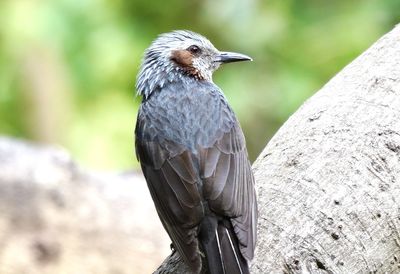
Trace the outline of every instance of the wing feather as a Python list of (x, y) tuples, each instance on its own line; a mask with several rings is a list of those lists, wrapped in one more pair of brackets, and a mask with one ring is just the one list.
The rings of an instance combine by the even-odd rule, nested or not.
[(217, 198), (221, 194), (223, 190), (226, 185), (226, 183), (229, 173), (230, 160), (230, 156), (222, 153), (219, 158), (214, 171), (214, 176), (213, 176), (209, 178), (205, 178), (204, 189), (204, 193), (207, 199), (213, 200)]
[(182, 226), (182, 220), (181, 216), (182, 210), (176, 197), (170, 188), (162, 186), (166, 179), (161, 169), (157, 170), (150, 168), (146, 166), (142, 166), (143, 172), (148, 182), (149, 189), (157, 210), (157, 212), (164, 227), (168, 233), (173, 243), (175, 248), (179, 253), (187, 264), (194, 270), (197, 271), (201, 269), (201, 259), (198, 253), (199, 248), (197, 239), (196, 238), (197, 232), (195, 227), (189, 228)]
[(197, 226), (204, 214), (197, 182), (199, 177), (195, 171), (190, 153), (179, 145), (175, 145), (171, 142), (163, 141), (156, 141), (145, 139), (139, 139), (140, 135), (136, 134), (136, 152), (141, 164), (151, 195), (156, 207), (157, 212), (164, 227), (168, 233), (176, 249), (191, 269), (195, 272), (199, 272), (201, 268), (201, 258), (199, 254), (199, 245), (197, 239)]
[[(201, 268), (201, 260), (197, 238), (198, 226), (204, 216), (202, 199), (206, 199), (211, 210), (218, 216), (230, 221), (238, 239), (241, 252), (246, 259), (253, 258), (256, 236), (257, 211), (253, 177), (245, 145), (244, 137), (238, 122), (219, 89), (214, 86), (202, 86), (201, 91), (191, 92), (191, 97), (187, 96), (187, 90), (183, 87), (175, 86), (173, 90), (158, 93), (142, 107), (148, 109), (139, 112), (136, 130), (136, 153), (140, 162), (160, 219), (171, 238), (176, 249), (193, 271), (198, 272)], [(190, 127), (196, 123), (185, 122), (185, 128), (176, 120), (177, 114), (185, 114), (184, 119), (189, 119), (187, 113), (195, 108), (197, 114), (204, 113), (198, 118), (202, 121), (213, 121), (212, 125), (200, 128)], [(165, 104), (159, 101), (173, 104), (161, 109)], [(206, 105), (202, 100), (211, 99)], [(174, 108), (174, 112), (169, 111)]]
[(256, 239), (257, 209), (253, 175), (245, 146), (245, 142), (243, 134), (237, 122), (230, 131), (224, 134), (220, 139), (216, 141), (213, 148), (207, 148), (208, 152), (212, 149), (218, 148), (219, 152), (219, 157), (216, 165), (213, 169), (209, 166), (203, 169), (208, 172), (203, 174), (205, 178), (205, 189), (209, 190), (206, 197), (209, 201), (210, 208), (219, 215), (231, 217), (231, 222), (239, 242), (239, 246), (243, 256), (249, 260), (253, 258)]
[(201, 167), (203, 167), (202, 173), (203, 173), (204, 178), (209, 178), (215, 170), (221, 153), (216, 147), (212, 147), (204, 150), (206, 152), (205, 156), (201, 157), (202, 159)]

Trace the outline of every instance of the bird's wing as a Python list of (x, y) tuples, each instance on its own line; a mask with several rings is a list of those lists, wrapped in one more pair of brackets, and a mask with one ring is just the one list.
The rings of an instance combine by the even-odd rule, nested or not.
[[(137, 138), (141, 135), (136, 133), (136, 153), (141, 163), (143, 172), (145, 177), (159, 216), (174, 245), (175, 248), (195, 273), (199, 272), (201, 268), (201, 260), (198, 247), (197, 234), (197, 226), (203, 216), (200, 194), (196, 183), (199, 179), (198, 172), (196, 172), (193, 163), (192, 155), (180, 145), (165, 140), (161, 141), (156, 141), (144, 138)], [(139, 116), (136, 131), (139, 132), (143, 129), (144, 123)]]
[(203, 179), (205, 196), (208, 201), (211, 210), (219, 215), (230, 217), (233, 228), (238, 239), (241, 252), (244, 257), (249, 260), (253, 259), (256, 239), (257, 211), (256, 196), (254, 185), (254, 178), (251, 169), (251, 165), (249, 161), (243, 134), (238, 122), (236, 121), (230, 131), (226, 133), (210, 147), (201, 150), (201, 175)]
[[(160, 98), (153, 98), (154, 102), (163, 100), (163, 104), (154, 104), (151, 109), (142, 112), (143, 117), (139, 113), (136, 129), (136, 152), (139, 159), (153, 199), (162, 223), (169, 234), (176, 248), (187, 264), (194, 269), (199, 269), (201, 263), (197, 238), (197, 227), (204, 215), (202, 203), (202, 198), (207, 198), (210, 209), (218, 215), (231, 218), (231, 222), (239, 242), (239, 247), (243, 256), (247, 259), (253, 258), (256, 235), (257, 210), (253, 176), (245, 145), (244, 137), (238, 122), (219, 89), (210, 84), (188, 92), (185, 87), (174, 86), (171, 92), (164, 91), (157, 94)], [(193, 121), (193, 126), (198, 127), (194, 142), (197, 153), (192, 153), (187, 146), (178, 145), (182, 142), (174, 142), (163, 139), (167, 127), (168, 133), (173, 133), (172, 129), (178, 129), (189, 136), (193, 132), (188, 121)], [(178, 115), (170, 115), (169, 108), (183, 112)], [(184, 123), (175, 116), (186, 119)], [(203, 190), (199, 190), (197, 185), (203, 185)], [(158, 111), (158, 115), (154, 115), (154, 111)], [(167, 140), (175, 140), (170, 136)], [(206, 197), (200, 197), (204, 192)], [(164, 116), (168, 116), (167, 123)], [(147, 105), (153, 104), (149, 101)]]

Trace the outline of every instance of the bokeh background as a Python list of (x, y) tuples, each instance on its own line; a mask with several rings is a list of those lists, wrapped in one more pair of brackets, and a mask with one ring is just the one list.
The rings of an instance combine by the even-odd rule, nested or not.
[(182, 0), (160, 1), (134, 0), (1, 0), (0, 5), (0, 134), (35, 140), (40, 142), (58, 144), (68, 149), (76, 159), (87, 167), (112, 170), (124, 170), (138, 167), (134, 154), (133, 131), (140, 98), (135, 97), (135, 78), (144, 50), (158, 34), (176, 29), (189, 29), (206, 35), (219, 49), (243, 52), (253, 57), (254, 62), (226, 66), (215, 74), (214, 81), (223, 89), (239, 118), (246, 136), (251, 159), (254, 160), (269, 139), (284, 121), (309, 97), (344, 66), (395, 25), (400, 20), (400, 1), (394, 0), (335, 1), (265, 0), (226, 0), (218, 1)]
[[(134, 151), (133, 134), (140, 98), (135, 95), (135, 80), (144, 50), (158, 34), (177, 29), (189, 29), (205, 35), (221, 50), (242, 52), (253, 57), (254, 61), (223, 66), (214, 76), (214, 82), (221, 87), (240, 120), (246, 137), (251, 160), (254, 160), (280, 126), (300, 105), (346, 65), (400, 21), (400, 1), (396, 0), (245, 0), (169, 0), (0, 0), (0, 135), (64, 148), (78, 164), (93, 173), (77, 172), (71, 161), (56, 153), (27, 148), (8, 153), (0, 145), (0, 191), (8, 181), (11, 187), (11, 202), (3, 207), (0, 194), (0, 239), (9, 239), (10, 253), (5, 253), (4, 242), (0, 240), (0, 261), (9, 263), (10, 272), (1, 269), (0, 273), (147, 273), (154, 269), (168, 252), (168, 240), (157, 219), (143, 180), (140, 176)], [(61, 268), (33, 268), (25, 262), (30, 255), (19, 250), (31, 250), (33, 246), (37, 262), (42, 265), (42, 254), (53, 254), (51, 260), (60, 262)], [(23, 177), (10, 159), (20, 157), (19, 152), (25, 155), (24, 166), (29, 178), (22, 187), (13, 185)], [(97, 269), (90, 272), (75, 269), (86, 264)], [(117, 172), (137, 170), (136, 174), (119, 176)], [(107, 258), (114, 263), (110, 271), (105, 272)], [(126, 225), (119, 227), (114, 217)], [(15, 216), (21, 206), (24, 214)], [(122, 272), (122, 266), (128, 266), (129, 272)], [(42, 218), (38, 225), (34, 213)], [(30, 230), (21, 219), (32, 225)], [(24, 233), (18, 234), (15, 227)], [(147, 239), (157, 243), (152, 245)]]

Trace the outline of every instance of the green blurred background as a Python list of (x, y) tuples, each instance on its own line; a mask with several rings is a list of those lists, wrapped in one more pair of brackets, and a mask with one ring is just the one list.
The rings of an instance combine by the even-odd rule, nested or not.
[(159, 33), (177, 29), (188, 29), (201, 33), (210, 39), (218, 49), (242, 52), (253, 57), (254, 62), (225, 66), (215, 74), (214, 81), (223, 89), (240, 120), (246, 136), (251, 159), (255, 159), (267, 142), (280, 126), (299, 106), (342, 68), (400, 21), (400, 0), (333, 1), (267, 0), (227, 1), (174, 0), (170, 1), (125, 0), (0, 0), (0, 134), (63, 146), (84, 166), (97, 169), (118, 170), (137, 168), (137, 163), (134, 156), (133, 133), (140, 98), (136, 97), (134, 87), (136, 75), (144, 50)]

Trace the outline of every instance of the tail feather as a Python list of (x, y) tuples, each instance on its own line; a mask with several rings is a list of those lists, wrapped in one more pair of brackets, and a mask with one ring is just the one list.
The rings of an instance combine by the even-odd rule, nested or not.
[(219, 221), (213, 235), (205, 241), (202, 241), (202, 245), (207, 264), (206, 266), (207, 270), (205, 273), (214, 274), (250, 274), (247, 262), (241, 254), (236, 236), (232, 227), (229, 221)]
[(225, 226), (219, 225), (217, 231), (218, 237), (220, 242), (222, 259), (224, 269), (226, 274), (232, 273), (245, 274), (249, 273), (247, 262), (243, 257), (241, 253), (238, 245), (238, 241), (236, 240), (236, 236), (233, 232), (233, 230), (229, 230)]

